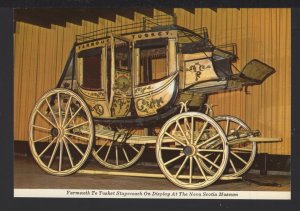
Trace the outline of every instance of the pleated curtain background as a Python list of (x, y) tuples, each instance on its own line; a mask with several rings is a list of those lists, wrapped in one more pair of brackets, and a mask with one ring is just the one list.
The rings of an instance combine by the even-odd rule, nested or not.
[[(210, 95), (209, 103), (215, 105), (214, 110), (216, 115), (227, 114), (239, 117), (253, 129), (259, 129), (264, 137), (281, 137), (284, 142), (272, 144), (260, 144), (258, 152), (283, 155), (290, 155), (291, 151), (291, 9), (281, 8), (247, 9), (225, 8), (214, 10), (207, 8), (197, 8), (192, 12), (177, 7), (172, 11), (176, 14), (178, 25), (192, 29), (203, 27), (207, 27), (211, 41), (216, 45), (231, 43), (236, 43), (238, 59), (236, 66), (239, 70), (251, 59), (256, 58), (276, 68), (276, 73), (266, 80), (262, 85), (248, 88), (249, 94), (239, 91)], [(78, 25), (67, 22), (65, 27), (56, 25), (46, 28), (19, 21), (17, 21), (14, 37), (14, 140), (19, 141), (28, 141), (28, 119), (36, 101), (48, 90), (54, 88), (59, 79), (72, 46), (75, 41), (75, 35), (113, 26), (132, 23), (136, 21), (142, 21), (143, 14), (135, 12), (133, 20), (116, 14), (115, 22), (102, 18), (98, 18), (98, 24), (84, 20)], [(167, 15), (163, 12), (154, 8), (153, 15)]]

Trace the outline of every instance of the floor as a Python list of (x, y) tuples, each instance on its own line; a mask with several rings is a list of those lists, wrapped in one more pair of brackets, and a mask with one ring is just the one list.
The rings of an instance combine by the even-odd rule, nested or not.
[[(15, 156), (14, 165), (14, 188), (43, 189), (92, 189), (109, 189), (132, 190), (182, 190), (164, 178), (149, 178), (124, 176), (98, 175), (77, 173), (64, 177), (60, 177), (49, 175), (39, 168), (33, 159), (34, 158), (23, 156)], [(218, 181), (212, 185), (203, 189), (206, 190), (247, 191), (290, 191), (290, 176), (282, 175), (262, 175), (250, 173), (246, 173), (245, 178), (254, 182), (242, 180), (222, 181)], [(137, 165), (126, 170), (126, 172), (137, 172), (160, 173), (159, 167), (154, 165), (152, 166)], [(82, 169), (103, 171), (108, 169), (103, 168), (95, 161), (91, 159)], [(269, 186), (270, 183), (279, 184), (276, 186)], [(259, 185), (255, 182), (261, 182), (266, 185)]]

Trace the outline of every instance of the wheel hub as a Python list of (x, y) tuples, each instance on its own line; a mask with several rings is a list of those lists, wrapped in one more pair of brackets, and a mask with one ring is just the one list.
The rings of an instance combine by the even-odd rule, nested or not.
[(51, 132), (52, 137), (57, 137), (59, 133), (58, 129), (57, 128), (53, 128), (52, 127)]
[(189, 146), (185, 146), (183, 149), (183, 153), (187, 156), (193, 156), (194, 155), (196, 151), (195, 146), (191, 145), (187, 145)]
[(51, 134), (53, 138), (58, 137), (60, 139), (62, 139), (64, 135), (64, 130), (65, 129), (61, 128), (57, 127), (59, 128), (52, 128), (51, 130)]

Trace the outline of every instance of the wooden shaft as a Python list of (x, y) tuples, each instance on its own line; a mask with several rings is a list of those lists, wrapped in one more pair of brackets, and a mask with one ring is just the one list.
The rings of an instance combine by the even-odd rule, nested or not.
[[(164, 174), (152, 173), (131, 172), (119, 171), (109, 171), (91, 170), (80, 170), (76, 173), (83, 174), (91, 174), (104, 175), (123, 176), (139, 177), (152, 178), (165, 178)], [(222, 176), (221, 175), (220, 180), (230, 180), (241, 179), (241, 177), (236, 177)], [(178, 178), (181, 179), (189, 179), (189, 175), (179, 175)], [(204, 179), (204, 177), (202, 176), (192, 176), (193, 179)], [(212, 177), (210, 176), (205, 176), (209, 179)]]
[(249, 141), (256, 142), (266, 142), (264, 143), (269, 142), (281, 142), (282, 140), (282, 138), (276, 138), (260, 137), (251, 137), (250, 136)]
[(280, 142), (283, 140), (280, 138), (273, 138), (257, 137), (251, 137), (247, 138), (243, 138), (237, 139), (233, 139), (228, 142), (229, 145), (233, 145), (246, 142), (250, 141), (253, 142), (258, 142), (269, 143), (276, 142)]

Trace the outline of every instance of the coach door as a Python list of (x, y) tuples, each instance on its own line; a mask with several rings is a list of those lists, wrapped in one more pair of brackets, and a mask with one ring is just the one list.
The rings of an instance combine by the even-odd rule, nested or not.
[(111, 112), (111, 117), (123, 117), (129, 114), (132, 95), (131, 74), (131, 59), (130, 42), (125, 38), (118, 36), (112, 35), (110, 42), (110, 47), (108, 47), (108, 58), (110, 54), (110, 58), (108, 60), (109, 66), (108, 70), (112, 70), (108, 73), (108, 78), (111, 78), (108, 81), (108, 93), (109, 105)]

